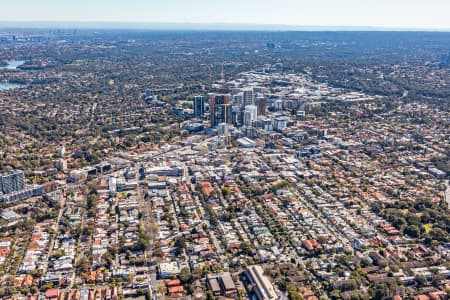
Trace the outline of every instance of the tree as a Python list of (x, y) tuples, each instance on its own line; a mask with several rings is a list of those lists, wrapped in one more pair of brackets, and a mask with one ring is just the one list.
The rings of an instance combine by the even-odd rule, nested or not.
[(225, 187), (222, 189), (222, 193), (224, 197), (227, 197), (231, 195), (231, 189), (229, 187)]
[(372, 293), (375, 295), (372, 297), (376, 300), (382, 300), (385, 296), (384, 290), (382, 289), (377, 289)]
[(420, 230), (418, 226), (416, 225), (409, 225), (404, 229), (404, 233), (414, 238), (416, 238), (420, 236)]
[(47, 282), (41, 286), (41, 290), (46, 291), (53, 288), (54, 287), (54, 283), (52, 282)]
[(334, 300), (341, 299), (340, 295), (340, 291), (338, 290), (334, 290), (330, 292), (330, 298)]
[(419, 275), (415, 276), (415, 281), (417, 285), (417, 286), (421, 287), (425, 286), (425, 285), (427, 282), (427, 280), (425, 276), (423, 275)]
[(86, 257), (82, 257), (78, 262), (78, 267), (82, 273), (85, 273), (89, 271), (90, 270), (90, 266), (89, 261)]
[(30, 292), (30, 288), (25, 286), (24, 286), (20, 288), (20, 292), (24, 295), (28, 295)]
[(87, 209), (92, 211), (94, 210), (96, 206), (97, 198), (95, 193), (89, 193), (87, 197)]
[(34, 295), (38, 293), (39, 291), (39, 290), (36, 286), (32, 286), (30, 289), (30, 293)]
[(289, 299), (292, 300), (302, 300), (304, 299), (302, 295), (299, 292), (298, 288), (295, 286), (291, 285), (288, 287), (288, 291)]
[(153, 255), (157, 257), (162, 257), (164, 256), (164, 252), (162, 251), (161, 244), (158, 242), (156, 242), (154, 246)]
[(162, 295), (165, 295), (167, 293), (167, 289), (165, 284), (163, 281), (159, 284), (158, 288), (158, 292)]
[(59, 258), (65, 255), (64, 250), (62, 249), (56, 249), (53, 253), (52, 257), (55, 258)]
[(146, 231), (145, 227), (141, 225), (139, 228), (138, 241), (137, 249), (138, 248), (141, 250), (145, 250), (149, 245), (149, 236)]
[(184, 284), (189, 283), (191, 281), (192, 277), (190, 269), (187, 267), (185, 267), (181, 269), (179, 276), (180, 281)]
[(185, 236), (181, 236), (181, 237), (176, 238), (175, 243), (175, 247), (177, 247), (179, 253), (180, 252), (186, 247), (186, 241), (184, 237)]
[(435, 228), (431, 229), (430, 233), (429, 233), (432, 239), (440, 241), (448, 241), (448, 235), (445, 231), (440, 228)]

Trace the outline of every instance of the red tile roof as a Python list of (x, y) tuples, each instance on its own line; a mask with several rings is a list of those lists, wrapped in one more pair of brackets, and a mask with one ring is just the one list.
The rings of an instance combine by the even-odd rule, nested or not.
[(46, 291), (45, 296), (47, 298), (57, 298), (59, 294), (59, 289), (50, 289)]

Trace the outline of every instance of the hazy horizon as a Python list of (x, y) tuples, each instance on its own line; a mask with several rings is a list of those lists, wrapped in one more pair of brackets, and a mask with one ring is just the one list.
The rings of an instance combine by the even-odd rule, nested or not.
[(0, 13), (0, 24), (10, 22), (18, 24), (25, 23), (73, 23), (120, 24), (124, 25), (135, 24), (186, 24), (205, 25), (210, 24), (275, 27), (306, 27), (347, 28), (351, 27), (362, 28), (397, 29), (450, 30), (450, 19), (448, 15), (450, 8), (450, 2), (445, 0), (431, 0), (426, 2), (419, 0), (369, 0), (365, 1), (351, 0), (334, 1), (330, 0), (319, 0), (314, 2), (303, 0), (248, 0), (244, 1), (232, 0), (223, 1), (197, 0), (188, 1), (176, 0), (157, 1), (131, 0), (125, 2), (117, 0), (98, 0), (94, 1), (82, 0), (71, 2), (56, 0), (17, 0), (13, 2), (3, 3)]
[(192, 31), (286, 31), (408, 31), (441, 32), (449, 32), (450, 28), (403, 28), (368, 26), (345, 26), (311, 25), (297, 25), (275, 24), (241, 23), (196, 23), (190, 22), (186, 23), (178, 22), (132, 22), (120, 21), (116, 22), (98, 21), (26, 21), (0, 21), (0, 29), (70, 29), (129, 30), (133, 30)]

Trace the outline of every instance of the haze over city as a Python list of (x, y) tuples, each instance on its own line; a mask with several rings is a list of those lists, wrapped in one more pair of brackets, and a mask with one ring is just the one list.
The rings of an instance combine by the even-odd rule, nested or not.
[(95, 22), (150, 23), (201, 23), (254, 24), (270, 24), (304, 26), (351, 27), (366, 27), (408, 29), (450, 29), (450, 19), (447, 15), (450, 11), (450, 2), (445, 0), (431, 0), (427, 1), (417, 0), (343, 0), (339, 1), (329, 0), (308, 1), (304, 0), (247, 0), (243, 1), (233, 0), (194, 0), (190, 1), (178, 0), (155, 1), (139, 0), (124, 1), (118, 0), (99, 0), (93, 1), (87, 0), (71, 1), (49, 0), (18, 0), (16, 1), (3, 1), (0, 16), (0, 21), (34, 21)]

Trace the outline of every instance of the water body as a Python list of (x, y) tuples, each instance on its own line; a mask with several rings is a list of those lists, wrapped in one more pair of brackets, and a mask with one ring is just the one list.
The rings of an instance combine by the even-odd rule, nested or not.
[(11, 61), (7, 61), (7, 66), (1, 67), (0, 66), (0, 70), (17, 70), (17, 68), (25, 63), (26, 61), (17, 60), (13, 60)]
[[(26, 62), (22, 60), (10, 60), (12, 61), (7, 61), (7, 65), (2, 67), (0, 67), (0, 70), (17, 70), (19, 66), (23, 65)], [(4, 82), (0, 82), (0, 91), (3, 90), (9, 90), (21, 88), (25, 87), (26, 85), (15, 83)]]
[(18, 84), (16, 83), (0, 82), (0, 83), (0, 91), (3, 90), (9, 90), (21, 88), (23, 88), (27, 85)]

